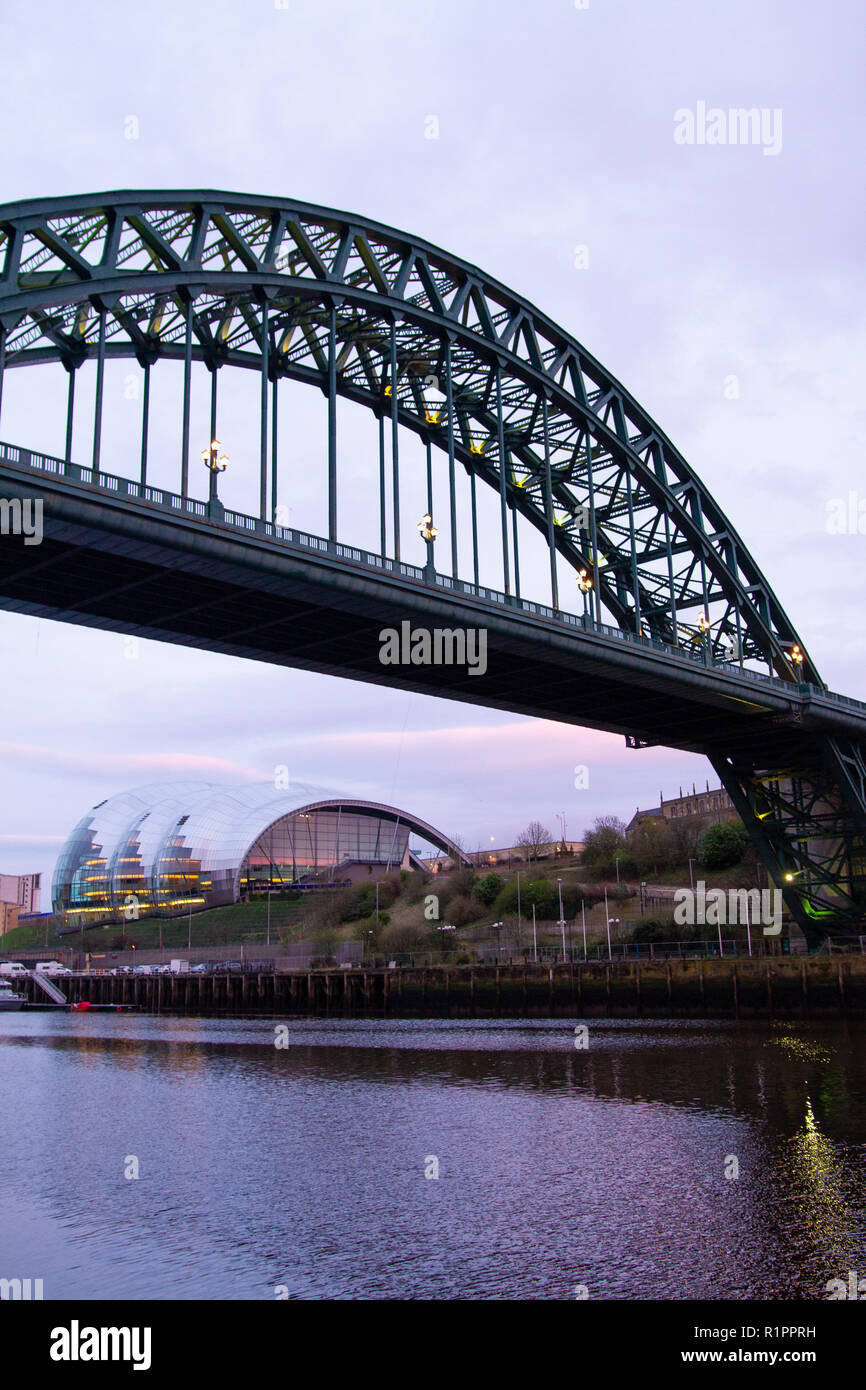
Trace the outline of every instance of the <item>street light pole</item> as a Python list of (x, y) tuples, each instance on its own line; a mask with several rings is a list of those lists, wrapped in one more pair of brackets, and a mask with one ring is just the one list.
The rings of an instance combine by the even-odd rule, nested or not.
[(536, 965), (538, 961), (537, 950), (536, 913), (536, 907), (534, 902), (532, 906), (533, 920), (533, 938), (534, 958), (534, 962)]
[(586, 923), (585, 908), (585, 901), (582, 899), (582, 919), (583, 933), (584, 955), (584, 962), (587, 958)]
[(695, 862), (693, 858), (689, 858), (688, 862), (689, 864), (690, 879), (690, 883), (692, 894), (695, 890), (694, 881), (693, 863)]
[(566, 958), (565, 927), (562, 899), (562, 890), (561, 886), (562, 882), (561, 878), (557, 878), (559, 897), (560, 926), (561, 928), (562, 940), (563, 962), (565, 962)]
[(218, 498), (217, 479), (220, 472), (224, 471), (229, 461), (227, 456), (218, 454), (220, 443), (216, 438), (212, 437), (210, 445), (201, 451), (202, 460), (209, 471), (209, 486), (208, 515), (217, 519), (222, 519), (223, 510)]
[(518, 946), (520, 950), (521, 942), (521, 908), (520, 885), (520, 877), (521, 871), (517, 871), (516, 880), (517, 878), (517, 914), (518, 920), (517, 924)]
[(610, 930), (610, 922), (608, 904), (607, 890), (605, 885), (604, 893), (605, 905), (605, 911), (607, 934), (609, 953), (609, 960), (612, 960), (612, 954)]
[[(437, 530), (433, 523), (431, 512), (429, 510), (418, 523), (418, 530), (427, 546), (427, 556), (425, 568), (425, 576), (428, 582), (435, 582), (434, 546)], [(428, 441), (428, 466), (430, 461), (430, 446)], [(430, 485), (429, 467), (428, 469), (428, 493)], [(432, 505), (432, 500), (428, 495), (428, 507)]]

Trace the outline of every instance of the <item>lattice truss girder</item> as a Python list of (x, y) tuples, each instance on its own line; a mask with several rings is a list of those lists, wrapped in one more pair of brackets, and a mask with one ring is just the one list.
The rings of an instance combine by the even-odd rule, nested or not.
[(662, 640), (707, 647), (717, 661), (765, 662), (782, 677), (819, 681), (807, 654), (800, 666), (789, 655), (803, 645), (744, 545), (687, 463), (628, 393), (585, 349), (530, 305), (473, 267), (391, 229), (306, 205), (213, 194), (177, 194), (134, 200), (123, 194), (0, 207), (0, 317), (6, 366), (60, 359), (71, 369), (97, 354), (101, 325), (106, 356), (135, 355), (142, 364), (183, 353), (191, 302), (194, 356), (212, 365), (260, 366), (266, 316), (270, 372), (327, 386), (331, 305), (336, 305), (337, 391), (389, 414), (393, 406), (392, 355), (397, 355), (397, 419), (453, 453), (468, 471), (498, 489), (504, 471), (507, 503), (545, 534), (573, 569), (593, 574), (599, 617)]
[(861, 925), (866, 918), (866, 766), (861, 745), (826, 739), (817, 749), (808, 766), (784, 769), (745, 767), (723, 759), (713, 763), (741, 816), (753, 831), (753, 837), (774, 880), (779, 884), (796, 918), (805, 926), (831, 920), (836, 924)]

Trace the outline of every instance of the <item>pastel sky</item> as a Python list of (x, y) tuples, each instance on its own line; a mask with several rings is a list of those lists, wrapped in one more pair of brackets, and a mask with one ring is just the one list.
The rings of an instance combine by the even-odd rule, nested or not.
[[(728, 0), (723, 7), (686, 0), (540, 0), (530, 6), (518, 0), (155, 0), (144, 8), (94, 0), (6, 8), (0, 66), (6, 125), (0, 201), (118, 188), (210, 188), (289, 197), (349, 210), (415, 233), (481, 266), (556, 318), (625, 383), (688, 458), (753, 550), (831, 688), (864, 698), (864, 534), (833, 534), (827, 523), (833, 500), (863, 493), (865, 342), (862, 179), (864, 27), (858, 0)], [(129, 660), (122, 637), (1, 613), (0, 872), (49, 871), (60, 843), (87, 806), (132, 784), (191, 777), (221, 781), (269, 778), (284, 763), (300, 792), (341, 793), (401, 804), (469, 845), (509, 844), (532, 817), (577, 839), (598, 813), (623, 815), (710, 774), (704, 759), (665, 750), (629, 752), (619, 738), (354, 683), (145, 642)], [(753, 106), (771, 114), (781, 147), (677, 142), (677, 113)], [(11, 389), (0, 438), (39, 447), (51, 413), (34, 388)], [(297, 458), (320, 470), (325, 439), (312, 415), (298, 410)], [(589, 767), (589, 789), (574, 788), (574, 765)]]

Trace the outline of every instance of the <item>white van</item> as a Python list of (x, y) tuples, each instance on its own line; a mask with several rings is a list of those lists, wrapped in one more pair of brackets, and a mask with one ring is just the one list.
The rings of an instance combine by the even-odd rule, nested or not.
[(51, 961), (38, 962), (35, 967), (36, 973), (48, 976), (67, 976), (73, 974), (70, 969), (58, 961), (51, 960)]
[(28, 973), (27, 969), (23, 964), (16, 962), (2, 962), (0, 965), (0, 976), (15, 977), (26, 976)]

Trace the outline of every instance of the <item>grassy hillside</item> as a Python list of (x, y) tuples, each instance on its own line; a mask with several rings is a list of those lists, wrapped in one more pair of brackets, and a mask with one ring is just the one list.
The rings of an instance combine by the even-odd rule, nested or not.
[[(558, 924), (560, 885), (565, 918), (580, 935), (584, 910), (590, 943), (606, 937), (604, 895), (607, 886), (609, 915), (623, 922), (654, 923), (665, 930), (672, 921), (673, 901), (647, 902), (643, 915), (636, 885), (591, 882), (576, 861), (542, 861), (520, 867), (520, 928), (517, 910), (517, 869), (495, 867), (493, 872), (465, 870), (433, 876), (393, 872), (379, 880), (379, 917), (375, 911), (375, 881), (369, 880), (344, 890), (270, 899), (270, 943), (309, 940), (325, 955), (342, 939), (365, 940), (368, 946), (383, 952), (449, 949), (455, 951), (497, 938), (492, 925), (501, 922), (500, 939), (532, 943), (532, 906), (536, 907), (536, 932), (539, 945), (561, 942)], [(25, 924), (6, 935), (1, 948), (7, 953), (24, 952), (27, 948), (61, 946), (94, 950), (114, 949), (186, 946), (191, 927), (186, 915), (171, 919), (148, 919), (59, 937), (55, 921)], [(268, 904), (264, 898), (192, 914), (191, 939), (194, 946), (264, 943), (267, 937)], [(711, 887), (755, 887), (752, 872), (743, 866), (714, 873), (695, 868), (695, 876)], [(668, 885), (688, 886), (688, 866), (667, 875)], [(654, 893), (655, 880), (647, 879), (647, 894)], [(439, 930), (446, 925), (456, 928), (452, 933)]]

